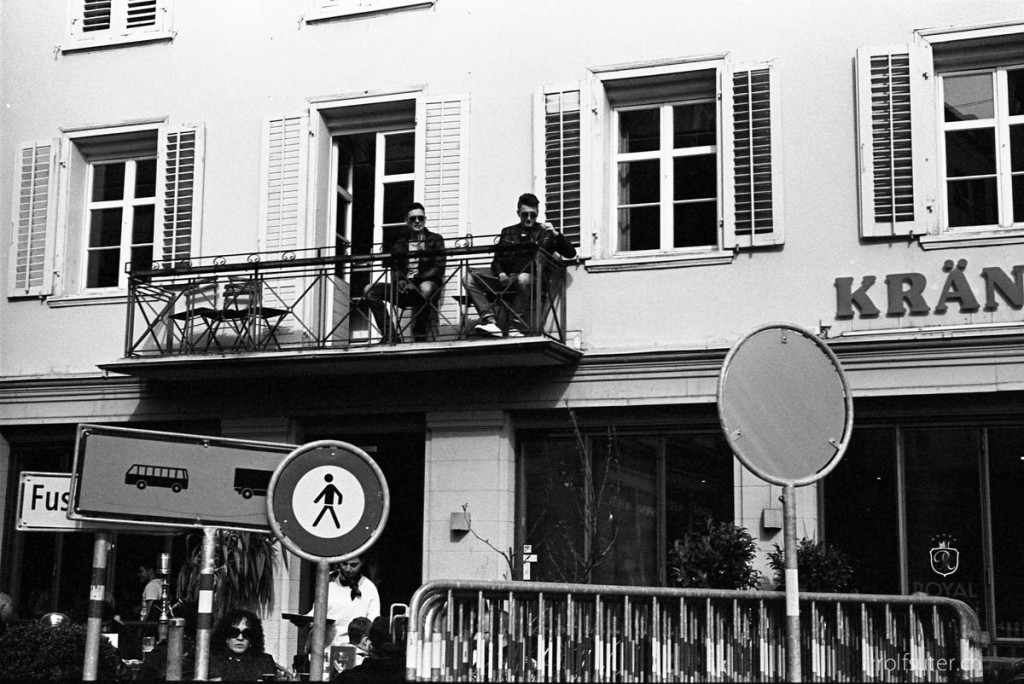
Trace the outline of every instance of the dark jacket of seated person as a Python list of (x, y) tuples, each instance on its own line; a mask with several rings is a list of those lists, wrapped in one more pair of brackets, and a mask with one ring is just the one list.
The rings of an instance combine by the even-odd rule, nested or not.
[(388, 619), (384, 617), (378, 617), (373, 622), (370, 632), (370, 652), (360, 665), (337, 674), (331, 681), (346, 684), (359, 684), (365, 682), (406, 682), (406, 676), (404, 645), (392, 643)]
[[(510, 275), (524, 271), (530, 264), (535, 254), (534, 246), (550, 254), (558, 254), (567, 259), (571, 259), (577, 256), (576, 247), (561, 233), (538, 223), (529, 228), (525, 228), (518, 223), (502, 229), (497, 245), (497, 249), (491, 265), (491, 272), (495, 275), (505, 273)], [(508, 248), (515, 245), (515, 249)]]

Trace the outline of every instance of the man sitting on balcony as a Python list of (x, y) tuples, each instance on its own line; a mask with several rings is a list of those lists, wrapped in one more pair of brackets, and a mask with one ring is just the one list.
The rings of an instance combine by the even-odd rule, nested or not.
[(508, 337), (522, 337), (524, 330), (532, 325), (528, 313), (531, 306), (531, 296), (534, 275), (531, 269), (538, 248), (550, 254), (558, 253), (564, 258), (571, 259), (577, 256), (576, 249), (562, 233), (550, 223), (537, 223), (539, 199), (529, 192), (519, 196), (517, 207), (519, 223), (502, 229), (490, 272), (472, 272), (467, 282), (467, 292), (481, 319), (474, 329), (478, 332), (500, 338), (504, 333), (497, 323), (494, 306), (496, 301), (511, 293), (512, 320), (508, 323)]
[(384, 342), (403, 342), (401, 331), (397, 330), (385, 302), (390, 302), (399, 308), (413, 308), (413, 336), (416, 341), (427, 340), (433, 319), (437, 300), (440, 295), (446, 265), (445, 242), (442, 236), (427, 229), (424, 205), (414, 201), (408, 208), (406, 214), (407, 228), (388, 249), (392, 254), (390, 283), (378, 282), (366, 287), (365, 299)]

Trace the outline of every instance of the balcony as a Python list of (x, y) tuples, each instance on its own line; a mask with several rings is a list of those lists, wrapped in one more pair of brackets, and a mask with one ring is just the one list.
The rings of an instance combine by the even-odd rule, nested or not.
[[(429, 301), (399, 293), (390, 271), (395, 255), (380, 249), (358, 254), (331, 248), (205, 257), (178, 263), (156, 263), (148, 270), (130, 270), (124, 358), (99, 366), (107, 371), (160, 379), (188, 379), (204, 377), (298, 376), (310, 374), (539, 366), (574, 363), (582, 354), (569, 340), (565, 324), (567, 272), (562, 261), (533, 246), (497, 246), (493, 238), (448, 240), (444, 277), (440, 294)], [(478, 318), (467, 288), (472, 272), (488, 272), (496, 252), (509, 249), (530, 250), (530, 291), (516, 312), (510, 293), (486, 292), (502, 329), (520, 329), (521, 335), (496, 337), (474, 331)], [(373, 316), (365, 292), (376, 284), (386, 297), (385, 306)]]

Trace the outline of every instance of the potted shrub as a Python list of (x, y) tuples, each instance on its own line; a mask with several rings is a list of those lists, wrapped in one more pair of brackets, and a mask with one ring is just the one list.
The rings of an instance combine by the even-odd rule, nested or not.
[[(799, 590), (809, 592), (825, 592), (848, 593), (856, 591), (853, 582), (854, 570), (849, 558), (835, 546), (804, 537), (798, 543), (797, 553)], [(785, 550), (775, 543), (775, 550), (768, 554), (769, 564), (773, 571), (777, 590), (785, 590)]]
[(761, 573), (753, 568), (753, 561), (757, 552), (757, 545), (747, 530), (730, 522), (716, 522), (707, 517), (696, 531), (687, 534), (684, 540), (675, 540), (669, 552), (669, 572), (671, 580), (678, 586), (690, 588), (737, 589), (753, 589), (758, 587), (762, 579)]
[[(12, 625), (0, 636), (0, 681), (22, 681), (26, 680), (47, 681), (82, 681), (87, 628), (83, 625), (70, 625), (55, 627), (32, 624)], [(98, 680), (111, 680), (118, 677), (121, 660), (116, 650), (107, 640), (101, 638), (97, 668)]]

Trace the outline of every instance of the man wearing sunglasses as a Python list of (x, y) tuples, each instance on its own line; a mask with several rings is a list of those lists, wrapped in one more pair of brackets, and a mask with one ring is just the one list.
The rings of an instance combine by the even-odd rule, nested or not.
[(400, 307), (413, 309), (412, 335), (416, 341), (424, 341), (428, 337), (437, 300), (440, 294), (446, 265), (445, 242), (442, 236), (427, 229), (425, 209), (422, 204), (415, 202), (410, 205), (406, 213), (406, 229), (387, 250), (393, 255), (391, 262), (391, 278), (389, 283), (378, 282), (368, 286), (365, 291), (365, 300), (385, 343), (403, 342), (402, 332), (396, 328), (385, 302), (391, 302)]
[(537, 249), (569, 259), (577, 257), (576, 249), (562, 233), (550, 223), (538, 223), (539, 199), (529, 192), (520, 196), (517, 203), (518, 223), (502, 229), (489, 273), (476, 271), (471, 273), (467, 287), (468, 295), (480, 317), (480, 321), (474, 328), (475, 332), (500, 338), (507, 333), (496, 323), (495, 303), (511, 292), (511, 314), (507, 332), (508, 337), (520, 337), (535, 325), (529, 313), (534, 275), (532, 268)]

